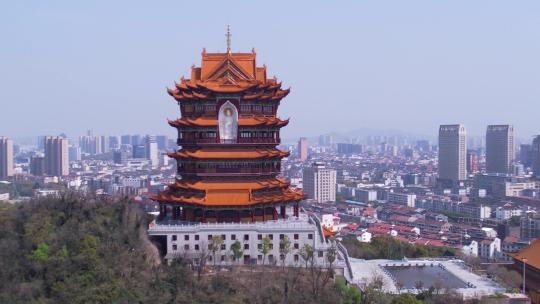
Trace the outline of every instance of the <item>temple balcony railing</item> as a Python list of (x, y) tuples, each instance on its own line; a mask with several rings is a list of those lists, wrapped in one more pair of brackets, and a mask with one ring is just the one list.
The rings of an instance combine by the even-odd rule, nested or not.
[(177, 145), (201, 145), (230, 144), (243, 145), (260, 144), (268, 144), (277, 145), (281, 144), (281, 138), (266, 138), (262, 137), (258, 138), (250, 137), (252, 138), (223, 139), (215, 138), (182, 138), (177, 140)]
[(178, 174), (183, 175), (194, 175), (203, 176), (224, 175), (272, 175), (281, 173), (280, 169), (266, 169), (254, 168), (250, 169), (228, 168), (220, 168), (216, 169), (207, 169), (185, 170), (178, 170)]

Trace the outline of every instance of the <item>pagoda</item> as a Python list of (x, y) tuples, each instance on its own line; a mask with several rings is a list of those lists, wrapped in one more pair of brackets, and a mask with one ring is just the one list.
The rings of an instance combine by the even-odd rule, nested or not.
[(290, 121), (278, 118), (277, 111), (281, 100), (289, 94), (289, 89), (283, 89), (276, 78), (267, 78), (266, 66), (257, 66), (255, 50), (245, 53), (232, 53), (230, 47), (230, 35), (228, 35), (227, 51), (223, 53), (208, 53), (203, 49), (200, 67), (192, 66), (190, 79), (181, 78), (168, 93), (179, 103), (181, 118), (169, 121), (169, 125), (177, 129), (179, 149), (167, 154), (177, 161), (177, 180), (153, 198), (160, 205), (158, 221), (171, 221), (209, 223), (219, 223), (232, 222), (243, 223), (285, 219), (290, 216), (298, 217), (299, 203), (305, 196), (301, 190), (292, 188), (287, 180), (281, 176), (281, 159), (288, 156), (289, 152), (276, 148), (280, 143), (280, 129)]

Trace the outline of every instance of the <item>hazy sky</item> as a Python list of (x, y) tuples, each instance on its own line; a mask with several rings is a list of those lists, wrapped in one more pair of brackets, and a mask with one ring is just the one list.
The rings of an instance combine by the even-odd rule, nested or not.
[(540, 1), (470, 1), (410, 1), (406, 0), (338, 1), (177, 1), (2, 1), (0, 5), (0, 134), (14, 137), (64, 133), (76, 137), (91, 128), (98, 134), (147, 133), (175, 134), (165, 120), (180, 115), (175, 101), (166, 94), (165, 88), (184, 75), (189, 78), (191, 64), (200, 65), (200, 50), (225, 51), (225, 25), (231, 24), (233, 51), (249, 51), (255, 46), (259, 65), (267, 64), (270, 75), (274, 74), (293, 92), (281, 103), (280, 116), (293, 118), (283, 137), (311, 136), (330, 131), (346, 131), (359, 128), (396, 129), (418, 134), (435, 135), (439, 124), (463, 122), (471, 134), (482, 134), (487, 124), (514, 123), (518, 137), (527, 137), (540, 131)]

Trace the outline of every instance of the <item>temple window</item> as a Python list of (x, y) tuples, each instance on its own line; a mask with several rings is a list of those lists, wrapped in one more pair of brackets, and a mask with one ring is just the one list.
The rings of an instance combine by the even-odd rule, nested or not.
[(298, 234), (294, 234), (294, 240), (298, 240), (299, 239), (299, 235)]
[(189, 241), (189, 235), (185, 235), (184, 238), (185, 241)]
[(311, 239), (309, 240), (313, 239), (313, 234), (308, 234), (308, 239)]
[(208, 235), (208, 240), (212, 240), (213, 235), (212, 237), (212, 235)]
[(184, 250), (189, 250), (189, 245), (187, 244), (185, 245), (184, 246)]
[(172, 235), (172, 241), (176, 241), (177, 239), (177, 235)]
[(249, 250), (249, 244), (244, 244), (244, 248), (245, 250)]
[(247, 241), (249, 240), (249, 235), (247, 234), (244, 235), (244, 240)]
[(199, 250), (199, 246), (197, 243), (194, 247), (197, 252)]
[(264, 113), (269, 113), (270, 115), (273, 111), (273, 107), (271, 106), (264, 106)]
[(241, 112), (244, 113), (249, 113), (251, 110), (251, 106), (249, 105), (243, 105), (239, 106), (241, 107)]
[(177, 245), (176, 244), (172, 246), (172, 250), (175, 251), (177, 250)]

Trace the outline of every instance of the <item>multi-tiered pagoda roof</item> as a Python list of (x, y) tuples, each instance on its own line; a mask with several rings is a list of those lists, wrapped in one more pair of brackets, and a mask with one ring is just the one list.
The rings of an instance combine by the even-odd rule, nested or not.
[(290, 89), (283, 89), (276, 78), (267, 78), (265, 66), (257, 67), (255, 50), (249, 53), (208, 53), (203, 49), (201, 67), (192, 66), (190, 79), (181, 78), (168, 93), (178, 102), (181, 112), (181, 118), (168, 121), (170, 125), (178, 130), (178, 150), (167, 154), (177, 160), (178, 180), (154, 198), (160, 203), (160, 217), (175, 220), (210, 222), (219, 221), (253, 221), (274, 219), (287, 217), (287, 208), (292, 207), (292, 215), (298, 216), (298, 203), (304, 196), (302, 191), (291, 187), (286, 179), (279, 176), (281, 169), (281, 159), (288, 156), (290, 152), (276, 148), (280, 143), (280, 129), (290, 122), (277, 117), (277, 110), (281, 100), (289, 94)]

